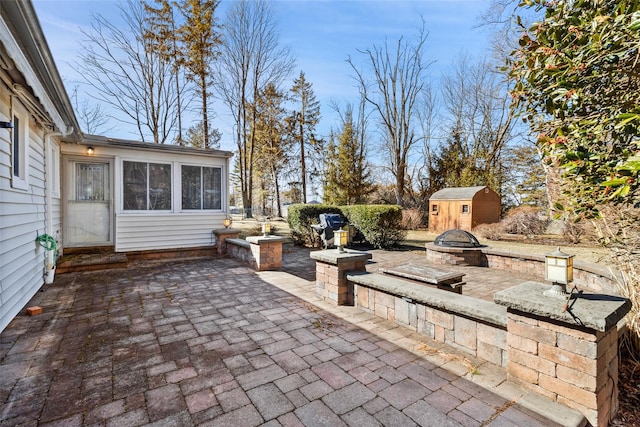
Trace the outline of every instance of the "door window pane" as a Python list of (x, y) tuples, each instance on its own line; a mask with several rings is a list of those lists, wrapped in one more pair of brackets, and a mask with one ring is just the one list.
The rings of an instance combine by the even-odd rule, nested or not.
[(76, 201), (105, 201), (106, 199), (105, 188), (107, 188), (107, 169), (104, 164), (76, 163)]

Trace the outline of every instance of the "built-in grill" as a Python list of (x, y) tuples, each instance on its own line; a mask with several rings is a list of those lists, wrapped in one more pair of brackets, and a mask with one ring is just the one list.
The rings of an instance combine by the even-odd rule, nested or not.
[(437, 236), (433, 243), (436, 246), (458, 248), (478, 248), (484, 246), (477, 239), (477, 238), (467, 231), (460, 229), (451, 229)]

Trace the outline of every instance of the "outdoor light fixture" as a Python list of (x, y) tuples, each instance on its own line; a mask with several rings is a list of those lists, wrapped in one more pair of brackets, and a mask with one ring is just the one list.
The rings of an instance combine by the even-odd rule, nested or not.
[(0, 121), (0, 128), (8, 129), (12, 129), (13, 128), (13, 124), (12, 122), (4, 121)]
[(232, 219), (229, 217), (225, 217), (223, 221), (223, 224), (225, 228), (229, 228), (230, 227), (232, 223)]
[(344, 247), (347, 243), (347, 239), (348, 231), (341, 228), (342, 229), (336, 230), (334, 232), (334, 243), (337, 249), (338, 254), (339, 253), (343, 253), (344, 251)]
[(551, 288), (545, 291), (544, 294), (546, 296), (566, 298), (567, 294), (566, 289), (566, 285), (573, 281), (573, 259), (574, 255), (570, 255), (562, 252), (559, 247), (556, 251), (545, 255), (545, 280), (553, 282)]
[(94, 151), (94, 148), (92, 146), (88, 146), (90, 147), (87, 147), (87, 154), (89, 155), (93, 155)]
[(265, 222), (263, 223), (262, 224), (262, 232), (264, 237), (266, 237), (270, 234), (271, 230), (271, 225), (269, 222)]

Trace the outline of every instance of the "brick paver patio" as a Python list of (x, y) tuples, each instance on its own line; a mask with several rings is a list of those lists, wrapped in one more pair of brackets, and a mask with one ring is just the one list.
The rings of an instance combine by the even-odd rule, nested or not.
[[(58, 275), (53, 285), (46, 285), (31, 303), (43, 307), (43, 314), (35, 316), (19, 315), (0, 336), (0, 426), (332, 426), (547, 426), (556, 424), (521, 405), (527, 395), (506, 382), (502, 370), (460, 356), (401, 327), (345, 306), (330, 310), (314, 298), (314, 284), (307, 252), (287, 250), (285, 271), (257, 273), (229, 258), (138, 264), (128, 269)], [(478, 367), (474, 376), (469, 373), (470, 363)]]

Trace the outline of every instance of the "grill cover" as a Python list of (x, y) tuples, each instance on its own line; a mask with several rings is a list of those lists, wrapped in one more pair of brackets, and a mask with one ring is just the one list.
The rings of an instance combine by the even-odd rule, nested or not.
[(438, 246), (449, 247), (472, 248), (482, 247), (483, 245), (470, 233), (464, 230), (458, 229), (453, 229), (444, 232), (435, 238), (434, 245)]

